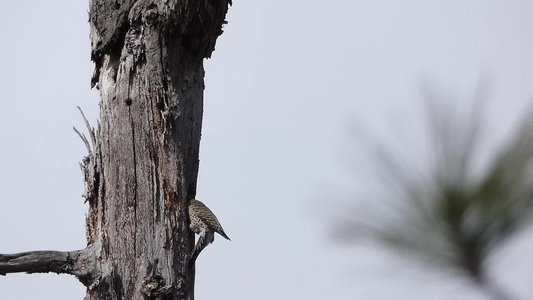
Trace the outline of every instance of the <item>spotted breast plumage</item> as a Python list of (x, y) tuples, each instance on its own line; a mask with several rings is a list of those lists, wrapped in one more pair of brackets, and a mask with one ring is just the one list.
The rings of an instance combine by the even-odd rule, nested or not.
[(189, 205), (190, 229), (199, 236), (198, 242), (197, 242), (193, 251), (192, 258), (194, 261), (198, 255), (206, 246), (214, 241), (214, 232), (216, 232), (225, 238), (231, 240), (224, 231), (217, 218), (211, 210), (207, 206), (197, 199), (191, 199)]

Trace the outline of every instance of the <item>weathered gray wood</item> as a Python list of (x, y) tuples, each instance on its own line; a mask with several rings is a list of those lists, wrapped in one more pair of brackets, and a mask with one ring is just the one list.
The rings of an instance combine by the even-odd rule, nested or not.
[(47, 273), (51, 272), (59, 274), (68, 274), (76, 276), (82, 283), (87, 284), (94, 281), (93, 277), (95, 268), (94, 253), (91, 248), (82, 250), (69, 252), (53, 251), (36, 251), (13, 254), (0, 254), (0, 275), (5, 275), (9, 273), (18, 273), (22, 272), (31, 273)]
[(87, 287), (86, 299), (177, 299), (194, 300), (194, 261), (189, 261), (195, 239), (188, 226), (188, 203), (195, 195), (199, 161), (198, 156), (202, 121), (204, 78), (203, 60), (211, 55), (217, 38), (221, 33), (230, 0), (92, 0), (90, 6), (92, 60), (96, 63), (92, 82), (101, 92), (100, 121), (96, 129), (92, 128), (83, 114), (89, 137), (74, 129), (87, 147), (88, 154), (81, 163), (85, 186), (84, 196), (89, 203), (89, 213), (87, 219), (87, 248), (72, 252), (38, 251), (0, 256), (0, 275), (19, 272), (49, 272), (73, 274)]
[(96, 67), (94, 81), (101, 93), (100, 112), (101, 126), (97, 133), (97, 144), (94, 154), (87, 159), (85, 165), (91, 170), (85, 172), (86, 194), (90, 207), (87, 223), (89, 244), (100, 244), (102, 248), (97, 258), (100, 266), (99, 280), (88, 287), (86, 299), (141, 299), (145, 298), (194, 299), (194, 265), (188, 266), (188, 260), (195, 239), (188, 229), (187, 210), (188, 200), (195, 196), (202, 117), (204, 80), (203, 59), (209, 56), (221, 31), (228, 5), (228, 1), (212, 0), (123, 1), (120, 5), (111, 5), (109, 0), (93, 0), (90, 7), (92, 54)]

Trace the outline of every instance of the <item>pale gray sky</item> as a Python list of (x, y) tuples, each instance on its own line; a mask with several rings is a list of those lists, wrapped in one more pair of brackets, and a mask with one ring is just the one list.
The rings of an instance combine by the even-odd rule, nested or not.
[[(343, 249), (326, 238), (326, 223), (322, 213), (356, 178), (346, 162), (354, 150), (349, 128), (355, 124), (393, 136), (396, 126), (408, 132), (410, 119), (420, 117), (416, 108), (421, 84), (429, 81), (449, 92), (464, 95), (472, 94), (482, 73), (491, 79), (490, 131), (493, 140), (500, 140), (533, 97), (533, 1), (506, 1), (348, 0), (236, 1), (230, 9), (227, 25), (212, 59), (206, 62), (205, 108), (198, 196), (216, 212), (232, 242), (218, 238), (199, 258), (196, 279), (196, 299), (272, 300), (277, 299), (450, 299), (481, 300), (485, 297), (459, 279), (407, 270), (406, 264), (376, 248)], [(0, 254), (42, 249), (72, 250), (85, 247), (84, 220), (87, 209), (81, 196), (83, 189), (78, 163), (86, 151), (72, 130), (72, 125), (83, 126), (75, 105), (81, 105), (94, 123), (98, 114), (98, 94), (88, 89), (93, 67), (89, 59), (87, 0), (23, 1), (1, 0), (0, 21), (0, 140)], [(83, 299), (84, 287), (69, 276), (23, 274), (0, 277), (0, 299)], [(533, 245), (532, 234), (525, 234), (504, 250), (492, 273), (521, 299), (533, 298), (533, 287), (527, 280), (533, 277), (533, 264), (528, 264)]]

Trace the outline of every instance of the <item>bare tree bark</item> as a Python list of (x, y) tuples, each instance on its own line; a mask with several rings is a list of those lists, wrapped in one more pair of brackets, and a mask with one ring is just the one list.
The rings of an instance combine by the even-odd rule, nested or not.
[(87, 193), (90, 206), (88, 221), (88, 239), (90, 244), (99, 243), (103, 246), (98, 262), (102, 265), (100, 283), (88, 290), (88, 299), (118, 298), (137, 299), (155, 294), (172, 299), (194, 299), (194, 266), (188, 267), (188, 259), (194, 243), (194, 237), (188, 230), (187, 202), (195, 196), (203, 105), (204, 76), (203, 59), (210, 56), (222, 26), (228, 6), (228, 1), (212, 0), (123, 1), (93, 0), (90, 9), (92, 57), (96, 65), (93, 83), (98, 85), (101, 93), (101, 127), (98, 132), (94, 160), (95, 172), (86, 179), (91, 190)]
[(83, 250), (69, 252), (51, 251), (36, 251), (5, 255), (0, 254), (0, 275), (5, 275), (8, 273), (17, 273), (21, 272), (32, 273), (46, 273), (51, 272), (59, 274), (68, 274), (76, 276), (82, 282), (88, 282), (92, 280), (92, 273), (94, 262), (93, 252), (88, 248)]
[(91, 57), (95, 64), (95, 71), (91, 83), (100, 90), (100, 122), (95, 130), (89, 126), (89, 138), (76, 130), (89, 150), (89, 154), (81, 163), (85, 184), (85, 197), (89, 204), (89, 213), (87, 219), (87, 249), (71, 252), (42, 251), (0, 256), (0, 274), (16, 272), (55, 272), (75, 275), (88, 287), (86, 299), (194, 299), (194, 262), (189, 263), (190, 253), (194, 245), (194, 236), (188, 229), (188, 203), (195, 195), (199, 161), (198, 156), (202, 122), (204, 79), (203, 59), (211, 56), (217, 38), (221, 33), (230, 0), (91, 0), (90, 5)]

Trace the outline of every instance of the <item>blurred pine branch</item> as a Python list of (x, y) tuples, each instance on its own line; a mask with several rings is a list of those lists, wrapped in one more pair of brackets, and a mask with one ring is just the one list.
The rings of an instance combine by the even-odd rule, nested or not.
[(512, 298), (495, 285), (487, 276), (487, 261), (496, 248), (501, 246), (516, 233), (530, 224), (533, 210), (533, 124), (531, 114), (522, 122), (513, 138), (509, 140), (489, 163), (484, 172), (473, 172), (482, 124), (482, 101), (475, 101), (469, 116), (461, 120), (433, 101), (427, 107), (429, 137), (434, 161), (429, 175), (414, 176), (413, 165), (396, 153), (372, 139), (366, 139), (381, 181), (384, 185), (385, 199), (375, 199), (381, 206), (375, 215), (362, 217), (353, 214), (339, 221), (336, 228), (336, 235), (344, 241), (349, 241), (363, 237), (382, 243), (389, 248), (418, 258), (422, 257), (430, 264), (460, 271), (485, 291), (494, 300), (507, 300)]

